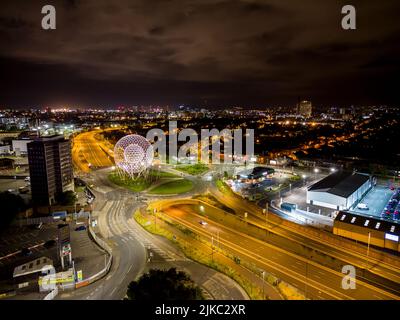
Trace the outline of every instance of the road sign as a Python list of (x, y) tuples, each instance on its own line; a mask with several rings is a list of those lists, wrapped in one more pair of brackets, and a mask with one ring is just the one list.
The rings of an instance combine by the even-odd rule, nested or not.
[(62, 247), (62, 256), (68, 256), (71, 252), (71, 246), (69, 243), (67, 244)]

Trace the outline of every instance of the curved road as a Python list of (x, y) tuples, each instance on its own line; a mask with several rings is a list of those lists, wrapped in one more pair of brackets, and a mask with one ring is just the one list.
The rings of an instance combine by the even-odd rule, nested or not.
[(152, 262), (148, 263), (149, 252), (158, 257), (158, 261), (155, 267), (167, 268), (172, 267), (186, 270), (203, 289), (209, 298), (222, 299), (232, 299), (239, 300), (249, 298), (241, 287), (230, 278), (211, 269), (189, 260), (165, 239), (151, 234), (140, 227), (133, 218), (133, 212), (145, 204), (137, 201), (134, 193), (111, 184), (107, 178), (107, 169), (93, 172), (87, 180), (94, 185), (94, 192), (96, 196), (95, 205), (96, 207), (92, 218), (98, 220), (99, 231), (113, 249), (113, 263), (109, 273), (102, 279), (86, 287), (81, 288), (71, 293), (60, 293), (57, 299), (123, 299), (129, 283), (138, 277), (150, 267), (154, 267)]

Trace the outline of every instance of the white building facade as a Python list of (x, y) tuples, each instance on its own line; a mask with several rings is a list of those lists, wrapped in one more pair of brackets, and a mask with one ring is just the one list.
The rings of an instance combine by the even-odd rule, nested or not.
[(328, 176), (307, 189), (307, 203), (310, 204), (330, 208), (336, 210), (348, 210), (360, 200), (372, 187), (372, 181), (368, 175), (357, 173), (349, 175), (340, 173)]

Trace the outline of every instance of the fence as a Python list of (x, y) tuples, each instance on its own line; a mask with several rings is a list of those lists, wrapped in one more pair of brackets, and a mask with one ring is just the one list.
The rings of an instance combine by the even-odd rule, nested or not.
[(276, 205), (274, 200), (271, 200), (271, 210), (275, 213), (280, 214), (284, 214), (307, 225), (311, 225), (311, 226), (327, 230), (327, 231), (331, 231), (333, 226), (333, 220), (332, 218), (320, 215), (313, 212), (297, 209), (293, 212), (282, 210)]
[[(15, 221), (15, 224), (19, 224), (17, 225), (22, 226), (33, 225), (43, 223), (52, 223), (62, 219), (66, 219), (64, 217), (58, 218), (51, 216), (46, 216), (44, 217), (29, 218), (23, 219), (19, 219)], [(79, 212), (71, 214), (67, 214), (66, 217), (72, 218), (76, 220), (76, 219), (83, 218), (89, 218), (90, 214), (90, 213), (85, 211), (83, 212)]]
[(15, 221), (15, 224), (17, 224), (20, 226), (24, 226), (37, 224), (44, 223), (51, 223), (55, 221), (57, 221), (51, 216), (48, 216), (44, 217), (31, 218), (23, 219), (17, 219), (19, 220)]

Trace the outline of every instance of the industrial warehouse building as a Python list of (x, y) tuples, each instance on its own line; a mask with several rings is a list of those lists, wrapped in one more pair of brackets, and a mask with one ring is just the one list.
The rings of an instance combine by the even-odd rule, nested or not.
[(337, 210), (348, 210), (360, 200), (372, 187), (372, 183), (369, 175), (360, 173), (354, 173), (339, 171), (328, 176), (309, 187), (307, 191), (307, 203), (313, 205), (321, 206)]
[(363, 216), (347, 212), (339, 212), (334, 221), (333, 233), (340, 236), (363, 242), (372, 245), (397, 251), (400, 251), (399, 241), (400, 237), (400, 224), (382, 220), (371, 217)]

